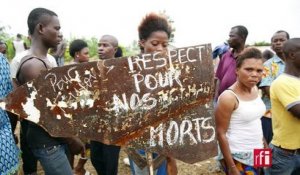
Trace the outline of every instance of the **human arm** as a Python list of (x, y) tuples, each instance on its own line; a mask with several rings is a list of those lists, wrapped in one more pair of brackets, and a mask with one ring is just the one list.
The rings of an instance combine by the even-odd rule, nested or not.
[(174, 158), (170, 157), (166, 157), (167, 163), (167, 175), (177, 175), (178, 173), (176, 162), (176, 160)]
[(289, 108), (289, 110), (293, 115), (294, 116), (299, 119), (300, 119), (300, 104), (296, 104), (298, 105), (294, 105), (293, 107)]
[(85, 146), (84, 144), (78, 137), (74, 136), (72, 137), (70, 137), (64, 138), (65, 143), (68, 145), (70, 151), (73, 155), (77, 155), (80, 154), (84, 155), (85, 150)]
[(24, 41), (23, 44), (25, 50), (29, 49), (27, 46), (27, 45)]
[(10, 65), (10, 74), (12, 79), (13, 89), (16, 89), (18, 87), (17, 78), (16, 80), (16, 75), (20, 62), (17, 57), (14, 57), (11, 62)]
[(230, 174), (234, 175), (238, 175), (240, 174), (236, 167), (230, 151), (228, 140), (226, 136), (226, 133), (228, 129), (232, 113), (236, 108), (238, 104), (238, 102), (236, 98), (233, 94), (230, 93), (225, 91), (219, 98), (217, 106), (215, 112), (216, 127), (217, 137), (222, 154), (223, 154), (227, 169), (229, 173)]
[(281, 77), (280, 81), (277, 81), (272, 84), (271, 91), (271, 98), (273, 99), (272, 103), (278, 100), (286, 109), (288, 111), (295, 117), (299, 119), (300, 119), (300, 90), (299, 88), (300, 84), (300, 80), (289, 77)]
[(53, 57), (57, 58), (55, 59), (63, 57), (66, 50), (66, 44), (63, 42), (61, 43), (57, 46), (57, 50), (56, 48), (53, 54), (52, 52)]
[(262, 94), (267, 97), (270, 98), (270, 86), (264, 86), (259, 88), (262, 90)]
[(18, 77), (22, 77), (22, 81), (25, 82), (31, 81), (32, 80), (38, 77), (41, 72), (42, 71), (47, 70), (47, 69), (42, 61), (35, 59), (31, 59), (25, 62), (24, 63), (20, 69), (20, 76)]
[(218, 97), (219, 93), (218, 95), (220, 81), (219, 80), (216, 76), (214, 79), (214, 88), (215, 86), (214, 95), (214, 101), (217, 101)]

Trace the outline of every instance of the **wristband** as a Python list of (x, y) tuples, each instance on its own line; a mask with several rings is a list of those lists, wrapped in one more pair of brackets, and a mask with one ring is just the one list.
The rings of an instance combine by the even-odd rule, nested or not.
[(85, 160), (89, 159), (88, 158), (80, 156), (79, 158)]
[(236, 167), (235, 163), (234, 165), (230, 166), (230, 170), (231, 169)]

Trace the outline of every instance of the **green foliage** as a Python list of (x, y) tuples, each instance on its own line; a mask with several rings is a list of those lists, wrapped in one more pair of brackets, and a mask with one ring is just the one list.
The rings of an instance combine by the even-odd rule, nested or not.
[(98, 58), (98, 39), (95, 37), (90, 38), (92, 39), (85, 40), (87, 43), (89, 48), (89, 52), (90, 58), (95, 59), (96, 59), (97, 56)]
[(69, 43), (64, 54), (64, 58), (65, 60), (63, 61), (68, 62), (70, 62), (74, 59), (70, 56), (69, 51)]
[(270, 46), (271, 44), (271, 43), (264, 41), (260, 41), (262, 42), (256, 42), (252, 45), (255, 46)]
[(122, 57), (124, 57), (128, 56), (128, 51), (127, 53), (126, 47), (125, 47), (121, 45), (118, 46), (121, 48), (122, 52)]
[[(9, 60), (10, 60), (15, 56), (15, 52), (13, 48), (13, 42), (15, 38), (9, 34), (6, 30), (9, 29), (9, 26), (0, 26), (0, 40), (6, 43), (7, 47), (7, 53), (6, 55)], [(26, 37), (22, 37), (23, 41), (26, 43), (27, 47), (30, 47), (30, 42), (28, 38)]]
[(131, 43), (132, 44), (124, 48), (125, 49), (125, 53), (123, 49), (123, 55), (126, 56), (131, 56), (136, 55), (140, 53), (140, 49), (138, 45), (138, 42), (135, 40)]
[(9, 38), (9, 39), (5, 41), (7, 46), (7, 50), (6, 55), (7, 55), (7, 59), (11, 60), (15, 55), (15, 52), (13, 48), (13, 38)]
[(65, 62), (68, 62), (72, 61), (73, 58), (71, 57), (69, 53), (69, 49), (70, 43), (76, 39), (81, 39), (85, 41), (86, 42), (87, 42), (89, 50), (89, 53), (91, 60), (95, 60), (98, 56), (97, 49), (98, 51), (98, 39), (96, 37), (88, 38), (79, 38), (71, 37), (71, 38), (68, 42), (67, 40), (68, 45), (67, 43), (67, 48), (65, 54), (64, 53)]
[(15, 51), (14, 51), (12, 43), (13, 39), (6, 31), (6, 29), (9, 27), (5, 26), (0, 26), (0, 40), (6, 43), (7, 47), (7, 51), (6, 55), (9, 60), (13, 58), (15, 54)]
[(174, 37), (175, 35), (174, 34), (176, 30), (174, 26), (174, 22), (171, 18), (164, 9), (163, 11), (159, 12), (162, 16), (163, 14), (167, 19), (169, 23), (172, 27), (172, 32), (170, 38), (170, 40), (169, 40), (171, 43), (174, 42)]

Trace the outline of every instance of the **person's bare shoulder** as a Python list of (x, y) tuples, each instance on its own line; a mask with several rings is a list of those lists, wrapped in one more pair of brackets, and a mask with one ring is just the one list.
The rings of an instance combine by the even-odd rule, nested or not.
[[(21, 62), (24, 64), (22, 66), (20, 69), (20, 73), (26, 82), (31, 80), (37, 77), (41, 72), (42, 71), (47, 70), (47, 69), (44, 63), (40, 60), (34, 58), (27, 60), (22, 60), (27, 58), (24, 58), (26, 57), (22, 58)], [(24, 61), (26, 62), (23, 63), (23, 61)]]
[(224, 91), (219, 97), (218, 101), (218, 105), (220, 105), (225, 108), (234, 109), (235, 109), (235, 108), (237, 104), (237, 98), (233, 93), (228, 90)]

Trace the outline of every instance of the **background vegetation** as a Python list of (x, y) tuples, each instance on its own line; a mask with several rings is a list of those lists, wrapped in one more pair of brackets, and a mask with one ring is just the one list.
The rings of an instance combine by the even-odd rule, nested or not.
[[(14, 52), (12, 43), (16, 36), (11, 36), (8, 31), (9, 31), (10, 27), (8, 26), (0, 26), (0, 40), (6, 43), (7, 45), (7, 52), (6, 57), (10, 60), (15, 56), (15, 52)], [(80, 38), (72, 37), (68, 39), (64, 38), (67, 43), (68, 47), (73, 40), (78, 39), (82, 39), (86, 41), (88, 43), (90, 55), (91, 59), (94, 60), (98, 59), (97, 53), (98, 45), (98, 38), (94, 37), (90, 38)], [(123, 56), (130, 56), (135, 55), (140, 53), (140, 49), (138, 45), (138, 41), (134, 40), (133, 40), (131, 44), (127, 46), (119, 46), (121, 47), (123, 52)], [(169, 15), (167, 15), (166, 11), (161, 11), (160, 14), (165, 16), (168, 20), (172, 27), (174, 22)], [(65, 61), (66, 62), (71, 61), (72, 58), (69, 54), (69, 49), (67, 46), (67, 49), (64, 55)], [(172, 34), (170, 38), (170, 43), (174, 42), (174, 35), (175, 29), (173, 26), (172, 30)], [(28, 47), (29, 45), (30, 47), (30, 42), (28, 38), (25, 36), (23, 36), (23, 41), (25, 41)]]
[[(10, 60), (15, 56), (15, 52), (12, 45), (13, 41), (16, 37), (17, 36), (11, 36), (7, 31), (9, 30), (9, 26), (0, 26), (0, 40), (6, 43), (7, 45), (7, 51), (6, 55), (9, 60)], [(94, 37), (90, 38), (80, 38), (84, 40), (88, 43), (90, 56), (92, 60), (94, 60), (98, 59), (97, 51), (98, 47), (98, 38)], [(138, 54), (140, 49), (139, 49), (137, 41), (133, 41), (129, 46), (120, 46), (123, 52), (123, 56), (128, 56)], [(71, 61), (72, 58), (69, 54), (69, 47), (67, 47), (67, 49), (64, 55), (65, 60), (66, 62)], [(77, 38), (73, 37), (70, 39), (65, 39), (65, 43), (66, 41), (68, 46), (74, 40), (79, 38)], [(30, 47), (30, 42), (28, 38), (24, 36), (22, 38), (25, 43)]]
[(271, 43), (264, 41), (259, 41), (261, 42), (256, 42), (252, 45), (255, 46), (271, 46)]

